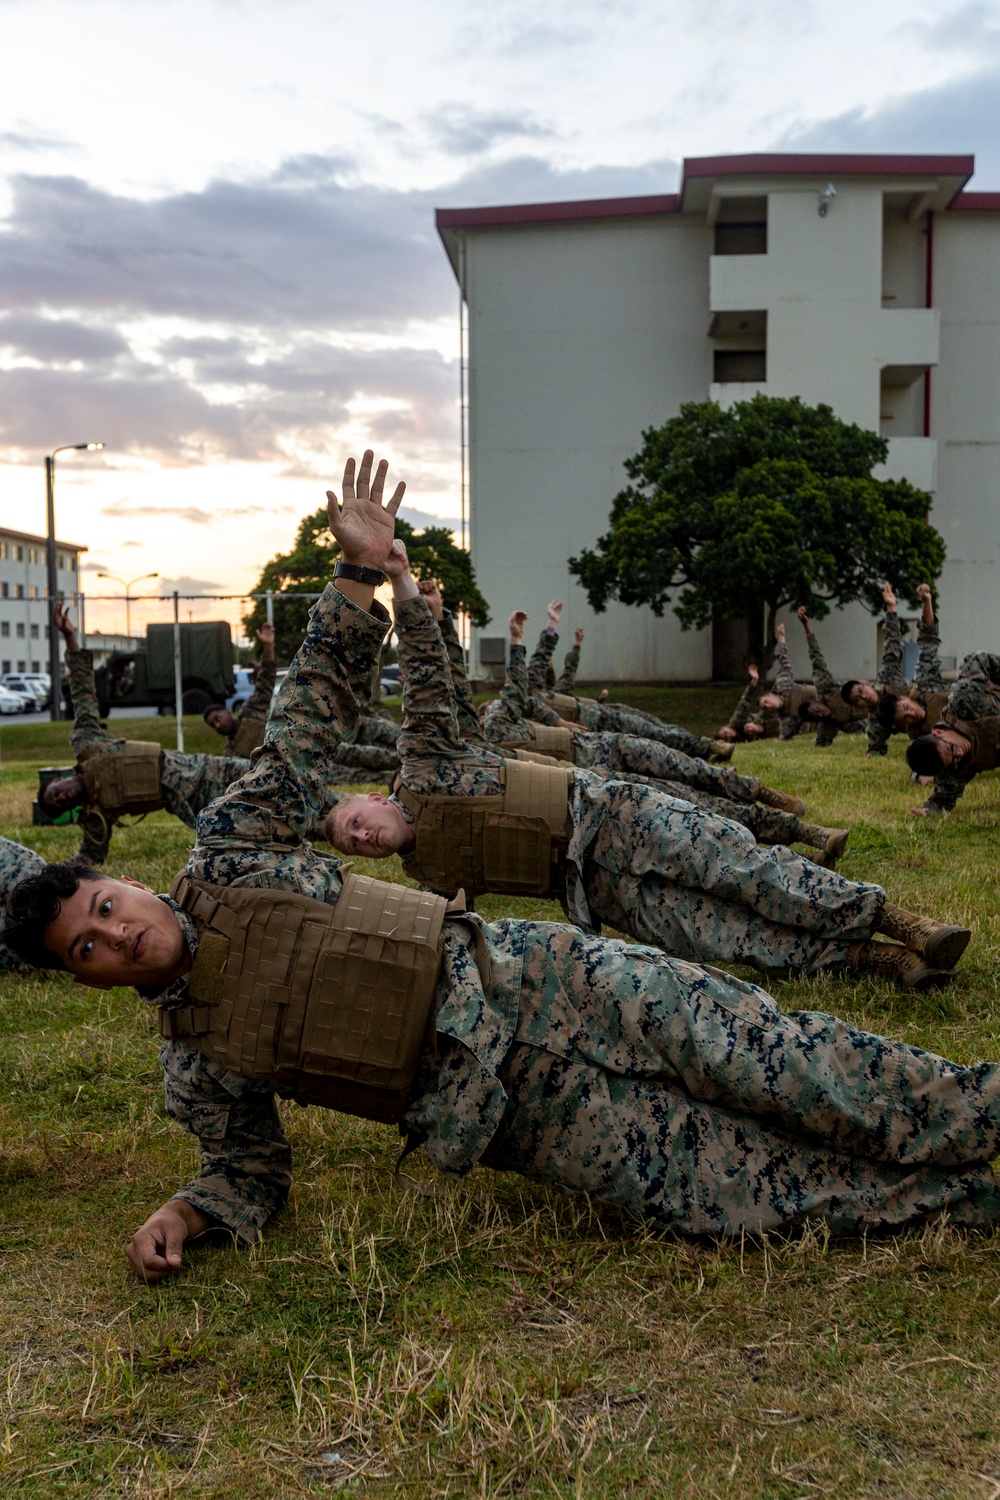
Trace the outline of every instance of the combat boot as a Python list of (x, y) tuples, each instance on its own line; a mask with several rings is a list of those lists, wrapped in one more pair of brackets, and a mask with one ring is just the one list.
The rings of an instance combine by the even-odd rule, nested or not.
[(791, 796), (774, 789), (762, 786), (755, 799), (763, 804), (800, 817), (804, 816), (806, 809), (806, 803), (800, 798)]
[(920, 917), (887, 902), (883, 907), (874, 925), (874, 931), (885, 935), (924, 957), (934, 967), (949, 969), (955, 965), (964, 952), (971, 938), (971, 930), (962, 926), (942, 924), (931, 919)]
[(733, 750), (733, 743), (729, 741), (712, 739), (710, 742), (708, 758), (711, 763), (728, 762), (731, 758)]
[(919, 991), (943, 987), (952, 977), (950, 971), (935, 968), (922, 956), (896, 944), (864, 941), (852, 944), (848, 951), (846, 962), (849, 969), (873, 973), (895, 980), (907, 988)]
[[(801, 842), (821, 850), (824, 857), (834, 861), (843, 856), (849, 836), (850, 830), (830, 828), (824, 826), (801, 823), (796, 842)], [(831, 864), (826, 868), (833, 868)]]

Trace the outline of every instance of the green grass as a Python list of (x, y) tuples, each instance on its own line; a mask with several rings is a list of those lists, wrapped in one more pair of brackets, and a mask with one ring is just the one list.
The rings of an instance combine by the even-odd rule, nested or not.
[[(196, 1168), (193, 1143), (163, 1118), (156, 1041), (143, 1003), (128, 991), (90, 992), (58, 978), (5, 981), (0, 1009), (0, 1243), (4, 1283), (0, 1417), (0, 1494), (36, 1497), (275, 1497), (345, 1493), (369, 1496), (738, 1497), (742, 1500), (795, 1500), (815, 1496), (939, 1500), (1000, 1496), (999, 1360), (1000, 1238), (941, 1227), (860, 1243), (813, 1234), (756, 1245), (690, 1244), (485, 1169), (454, 1186), (418, 1164), (411, 1169), (427, 1196), (393, 1183), (398, 1142), (390, 1130), (317, 1110), (284, 1109), (297, 1160), (293, 1198), (255, 1251), (197, 1250), (176, 1282), (148, 1291), (131, 1277), (121, 1249), (138, 1222)], [(805, 741), (737, 748), (736, 765), (806, 796), (819, 819), (854, 827), (844, 874), (882, 881), (903, 904), (975, 925), (975, 938), (952, 987), (916, 998), (870, 980), (791, 982), (774, 986), (784, 1008), (822, 1008), (963, 1060), (1000, 1057), (997, 781), (980, 777), (953, 818), (929, 826), (906, 815), (914, 800), (896, 743), (887, 762), (865, 762), (861, 741), (842, 740), (825, 752)], [(162, 889), (186, 856), (190, 832), (163, 813), (115, 835), (109, 869), (136, 874)], [(57, 857), (74, 849), (74, 830), (29, 828), (34, 765), (11, 754), (14, 729), (3, 732), (0, 831)], [(493, 899), (479, 903), (486, 914), (557, 915), (551, 905)], [(694, 700), (687, 691), (658, 698), (673, 717)]]
[[(44, 765), (71, 764), (73, 759), (69, 744), (72, 725), (69, 721), (52, 722), (39, 716), (38, 722), (6, 725), (0, 719), (0, 764), (15, 762), (33, 762)], [(172, 717), (151, 716), (147, 718), (115, 718), (107, 721), (111, 733), (123, 737), (158, 742), (165, 748), (176, 749), (176, 720)], [(210, 729), (201, 716), (184, 716), (185, 751), (221, 754), (225, 743), (220, 736)]]

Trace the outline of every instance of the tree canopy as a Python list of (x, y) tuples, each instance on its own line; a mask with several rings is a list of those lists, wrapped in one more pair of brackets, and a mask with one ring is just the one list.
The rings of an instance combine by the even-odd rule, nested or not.
[[(280, 597), (285, 592), (321, 593), (331, 579), (341, 550), (328, 530), (326, 507), (321, 508), (301, 521), (292, 551), (276, 556), (264, 567), (253, 593), (275, 592), (274, 614), (277, 659), (289, 661), (305, 636), (312, 600)], [(468, 614), (476, 626), (486, 625), (490, 618), (487, 604), (478, 588), (470, 555), (455, 544), (448, 526), (426, 527), (421, 533), (397, 516), (395, 534), (405, 542), (415, 578), (436, 578), (442, 585), (446, 606), (453, 612)], [(242, 618), (250, 636), (266, 620), (266, 600), (256, 600), (253, 610)]]
[(925, 518), (932, 498), (906, 481), (876, 480), (870, 470), (887, 459), (887, 440), (838, 418), (828, 406), (809, 407), (800, 400), (759, 396), (725, 410), (714, 402), (686, 404), (666, 425), (644, 431), (642, 449), (624, 464), (631, 483), (613, 499), (609, 531), (568, 563), (597, 613), (611, 600), (650, 607), (659, 616), (669, 601), (684, 629), (705, 627), (715, 619), (747, 618), (753, 657), (767, 670), (773, 655), (776, 611), (785, 606), (804, 604), (816, 618), (858, 599), (876, 611), (884, 579), (916, 607), (915, 587), (938, 577), (945, 557), (945, 542)]

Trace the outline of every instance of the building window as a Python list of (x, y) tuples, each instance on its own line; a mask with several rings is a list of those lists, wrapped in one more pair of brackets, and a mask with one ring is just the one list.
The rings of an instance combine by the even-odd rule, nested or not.
[(29, 585), (28, 590), (28, 599), (37, 600), (39, 595), (38, 585)]
[(766, 383), (766, 350), (714, 350), (714, 383)]
[(0, 560), (6, 560), (9, 556), (9, 544), (5, 541), (0, 541)]
[(39, 673), (41, 669), (41, 663), (37, 660), (33, 660), (31, 665), (31, 669), (33, 673)]
[(15, 633), (17, 638), (24, 639), (25, 635), (25, 627), (23, 622), (18, 622), (15, 627)]
[(22, 599), (25, 597), (24, 592), (24, 584), (17, 584), (15, 587), (15, 598)]
[(9, 598), (9, 583), (4, 582), (0, 584), (0, 597), (5, 598)]
[(0, 622), (0, 637), (5, 638), (9, 638), (10, 634), (10, 622), (5, 620), (6, 621)]
[(26, 660), (20, 659), (17, 663), (17, 672), (23, 672), (27, 670)]
[(30, 626), (30, 637), (33, 639), (39, 639), (39, 627), (37, 623), (32, 623)]
[(24, 560), (24, 549), (22, 545), (16, 545), (14, 550), (15, 554), (15, 560), (20, 562)]
[(11, 672), (11, 663), (9, 659), (3, 659), (0, 663), (0, 669), (4, 675), (5, 675)]
[(70, 554), (68, 560), (68, 570), (73, 572), (77, 571), (77, 563), (78, 559), (76, 554)]

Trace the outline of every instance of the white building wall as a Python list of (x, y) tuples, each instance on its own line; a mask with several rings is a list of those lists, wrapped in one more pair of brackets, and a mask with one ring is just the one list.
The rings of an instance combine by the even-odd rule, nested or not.
[(483, 635), (506, 635), (506, 617), (517, 606), (529, 610), (528, 639), (542, 628), (548, 599), (565, 600), (563, 644), (577, 623), (587, 627), (581, 677), (696, 680), (711, 676), (711, 633), (683, 632), (669, 609), (659, 621), (649, 610), (613, 605), (595, 617), (565, 563), (605, 531), (613, 498), (627, 481), (622, 462), (639, 449), (644, 428), (664, 423), (685, 401), (706, 399), (710, 377), (708, 282), (710, 232), (705, 222), (672, 216), (578, 224), (549, 224), (476, 232), (468, 235), (467, 278), (469, 313), (470, 488), (471, 544), (480, 584), (493, 616)]
[[(25, 671), (47, 673), (49, 665), (46, 547), (45, 538), (0, 529), (0, 673)], [(79, 591), (78, 549), (57, 542), (58, 587), (68, 597)]]

